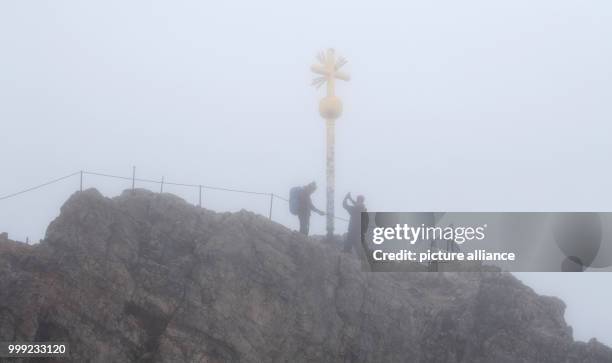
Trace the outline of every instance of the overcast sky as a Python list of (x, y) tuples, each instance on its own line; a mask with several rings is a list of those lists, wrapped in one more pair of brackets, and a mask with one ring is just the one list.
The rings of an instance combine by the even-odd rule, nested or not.
[[(318, 51), (331, 46), (350, 61), (345, 67), (353, 79), (336, 87), (346, 109), (337, 126), (337, 176), (338, 206), (343, 193), (365, 194), (371, 211), (610, 211), (612, 135), (612, 5), (609, 1), (519, 0), (503, 2), (483, 1), (264, 1), (63, 1), (43, 2), (10, 0), (0, 2), (0, 115), (3, 177), (0, 181), (0, 196), (82, 169), (129, 176), (134, 164), (139, 177), (287, 194), (290, 187), (316, 180), (321, 187), (314, 202), (324, 208), (325, 156), (324, 125), (316, 109), (323, 91), (312, 88), (309, 67)], [(539, 292), (561, 296), (569, 305), (567, 316), (579, 339), (595, 336), (612, 346), (611, 274), (577, 276), (533, 274), (520, 276)], [(63, 201), (79, 186), (77, 177), (35, 192), (0, 202), (0, 229), (19, 239), (42, 239), (47, 223), (56, 216)], [(205, 206), (219, 211), (245, 209), (267, 214), (268, 197), (205, 191)], [(95, 186), (108, 196), (116, 195), (130, 183), (88, 176), (84, 186)], [(274, 219), (295, 228), (285, 205), (275, 204)], [(174, 187), (165, 189), (196, 203), (197, 190)], [(313, 216), (313, 231), (324, 232), (324, 218)]]

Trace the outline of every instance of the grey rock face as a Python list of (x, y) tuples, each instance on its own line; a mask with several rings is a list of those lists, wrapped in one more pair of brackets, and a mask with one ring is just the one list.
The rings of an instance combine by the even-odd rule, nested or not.
[(499, 362), (612, 362), (612, 350), (598, 342), (574, 343), (571, 330), (563, 320), (564, 304), (558, 299), (539, 296), (507, 273), (363, 273), (359, 261), (253, 213), (245, 212), (218, 214), (192, 206), (175, 196), (138, 190), (110, 200), (92, 189), (73, 195), (62, 208), (60, 216), (50, 225), (43, 243), (35, 246), (0, 240), (0, 341), (69, 341), (72, 362)]

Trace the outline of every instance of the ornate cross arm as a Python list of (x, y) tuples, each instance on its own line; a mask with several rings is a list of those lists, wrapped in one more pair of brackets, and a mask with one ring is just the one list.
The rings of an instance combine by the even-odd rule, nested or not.
[(328, 49), (326, 53), (320, 52), (317, 57), (320, 63), (311, 66), (311, 70), (320, 76), (313, 79), (312, 84), (318, 88), (326, 82), (333, 83), (336, 78), (344, 81), (350, 81), (350, 74), (340, 71), (340, 68), (345, 65), (348, 61), (343, 57), (336, 58), (334, 49)]

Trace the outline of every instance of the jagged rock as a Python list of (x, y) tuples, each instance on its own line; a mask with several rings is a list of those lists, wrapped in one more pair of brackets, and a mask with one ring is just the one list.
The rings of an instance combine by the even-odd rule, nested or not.
[(7, 241), (0, 242), (0, 341), (69, 341), (73, 362), (269, 362), (612, 362), (612, 350), (594, 340), (588, 343), (573, 342), (571, 328), (563, 321), (564, 304), (556, 298), (539, 296), (507, 273), (366, 273), (358, 261), (330, 246), (296, 233), (259, 215), (244, 211), (219, 214), (189, 205), (176, 196), (137, 190), (109, 200), (93, 189), (74, 194), (62, 208), (60, 216), (52, 222), (41, 244), (33, 246)]

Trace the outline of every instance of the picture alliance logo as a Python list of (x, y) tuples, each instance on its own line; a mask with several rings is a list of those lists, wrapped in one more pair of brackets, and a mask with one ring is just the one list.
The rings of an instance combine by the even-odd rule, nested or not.
[(479, 226), (459, 227), (449, 226), (445, 227), (433, 226), (426, 226), (424, 223), (417, 227), (406, 224), (398, 224), (394, 227), (376, 227), (371, 231), (373, 232), (372, 243), (379, 245), (386, 241), (395, 240), (404, 240), (411, 244), (415, 244), (418, 241), (442, 240), (453, 241), (458, 244), (462, 244), (466, 242), (475, 240), (480, 241), (484, 240), (486, 236), (485, 232), (487, 228), (487, 223)]

